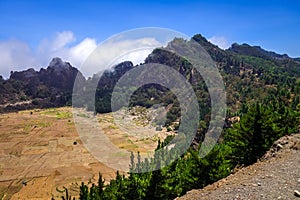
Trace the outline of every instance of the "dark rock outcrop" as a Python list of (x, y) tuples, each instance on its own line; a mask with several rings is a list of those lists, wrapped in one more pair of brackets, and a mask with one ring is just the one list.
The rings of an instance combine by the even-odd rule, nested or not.
[[(86, 82), (84, 77), (79, 70), (71, 66), (69, 62), (64, 62), (59, 58), (53, 58), (49, 65), (46, 69), (40, 69), (40, 71), (36, 71), (32, 68), (24, 71), (16, 72), (11, 72), (10, 78), (6, 80), (1, 79), (0, 84), (0, 92), (3, 94), (0, 98), (0, 104), (2, 104), (0, 108), (0, 112), (27, 109), (41, 107), (51, 107), (62, 106), (71, 103), (71, 96), (75, 79), (77, 79), (82, 82)], [(28, 100), (31, 100), (31, 103), (28, 103)], [(24, 104), (21, 102), (26, 102)], [(18, 104), (14, 104), (18, 102)]]

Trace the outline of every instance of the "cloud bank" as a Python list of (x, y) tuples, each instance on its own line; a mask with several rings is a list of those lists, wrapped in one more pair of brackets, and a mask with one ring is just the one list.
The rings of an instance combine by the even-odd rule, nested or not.
[[(11, 39), (3, 41), (0, 41), (0, 53), (1, 57), (0, 62), (0, 73), (4, 78), (8, 78), (11, 71), (15, 71), (24, 70), (30, 68), (38, 69), (47, 67), (53, 57), (59, 57), (66, 61), (71, 63), (75, 67), (79, 68), (86, 77), (93, 75), (94, 71), (90, 69), (89, 70), (81, 69), (80, 68), (81, 66), (88, 57), (96, 48), (99, 44), (96, 39), (87, 37), (82, 40), (78, 41), (72, 31), (63, 31), (55, 34), (54, 38), (46, 38), (41, 41), (35, 51), (27, 42), (16, 39)], [(162, 45), (153, 38), (145, 38), (143, 39), (117, 41), (114, 43), (104, 43), (105, 52), (98, 58), (104, 59), (106, 63), (115, 64), (122, 61), (129, 60), (136, 64), (141, 63), (154, 48)], [(121, 52), (117, 49), (125, 49), (127, 48), (132, 49), (133, 46), (140, 47), (150, 47), (148, 48), (133, 52)]]
[(0, 53), (1, 57), (0, 62), (0, 75), (7, 78), (9, 75), (10, 71), (18, 70), (23, 69), (30, 66), (35, 66), (37, 63), (31, 50), (28, 44), (24, 42), (14, 39), (9, 39), (11, 40), (4, 41), (0, 41)]
[(142, 63), (147, 56), (151, 53), (154, 48), (163, 46), (164, 44), (160, 43), (154, 38), (147, 37), (134, 39), (128, 38), (125, 39), (121, 37), (123, 39), (110, 39), (104, 42), (100, 45), (94, 51), (83, 65), (82, 72), (87, 76), (91, 76), (91, 75), (100, 73), (104, 70), (110, 68), (115, 65), (121, 62), (126, 61), (131, 61), (134, 65)]

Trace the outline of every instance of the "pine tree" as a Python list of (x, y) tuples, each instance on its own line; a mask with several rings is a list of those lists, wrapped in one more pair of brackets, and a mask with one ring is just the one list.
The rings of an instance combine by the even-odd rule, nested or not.
[(82, 181), (80, 188), (80, 200), (88, 200), (88, 195), (89, 197), (88, 193), (89, 194), (88, 188)]
[(104, 185), (105, 181), (102, 179), (102, 175), (103, 174), (99, 173), (98, 186), (98, 193), (99, 197), (101, 197), (103, 193)]

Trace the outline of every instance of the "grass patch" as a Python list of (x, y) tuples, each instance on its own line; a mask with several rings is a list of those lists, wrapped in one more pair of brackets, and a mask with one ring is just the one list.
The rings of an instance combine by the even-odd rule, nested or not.
[(52, 124), (53, 123), (44, 121), (42, 122), (38, 122), (36, 125), (36, 126), (44, 128), (48, 127), (52, 125)]
[(98, 119), (98, 122), (114, 123), (112, 122), (114, 122), (114, 118), (110, 116), (100, 116), (102, 117)]
[(77, 116), (82, 117), (89, 118), (89, 116), (83, 113), (79, 114), (77, 114)]
[(70, 118), (72, 117), (72, 113), (70, 111), (62, 110), (55, 108), (47, 108), (49, 109), (45, 109), (41, 111), (40, 112), (41, 115), (49, 115), (54, 116), (59, 119), (65, 119)]
[(132, 140), (128, 139), (127, 138), (127, 142), (131, 144), (134, 144)]
[(47, 108), (49, 109), (45, 109), (39, 112), (41, 113), (39, 114), (48, 115), (56, 116), (57, 113), (57, 109), (53, 108)]
[(24, 128), (23, 129), (24, 132), (26, 132), (30, 131), (31, 127), (32, 129), (32, 124), (26, 124)]
[(65, 111), (60, 111), (62, 112), (57, 112), (56, 115), (57, 118), (60, 119), (65, 119), (72, 118), (72, 116), (73, 116), (71, 112)]
[(109, 125), (108, 128), (111, 129), (119, 129), (119, 127), (115, 125)]

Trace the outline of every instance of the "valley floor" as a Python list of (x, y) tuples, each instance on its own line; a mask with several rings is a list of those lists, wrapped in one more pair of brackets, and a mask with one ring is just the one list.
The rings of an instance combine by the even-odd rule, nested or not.
[[(64, 107), (62, 108), (37, 109), (4, 114), (0, 114), (0, 199), (52, 199), (50, 198), (60, 199), (63, 194), (64, 187), (69, 188), (69, 194), (75, 196), (79, 196), (79, 187), (82, 181), (88, 183), (97, 181), (99, 172), (101, 172), (106, 182), (114, 178), (116, 174), (116, 170), (111, 168), (103, 163), (98, 161), (84, 146), (76, 130), (73, 116), (70, 107)], [(146, 126), (151, 121), (145, 121), (145, 117), (148, 112), (143, 110), (136, 116), (130, 113), (132, 120), (127, 119), (123, 129), (120, 129), (114, 122), (112, 114), (100, 114), (96, 116), (81, 109), (77, 109), (74, 113), (80, 121), (85, 122), (91, 117), (103, 131), (108, 141), (109, 139), (114, 147), (130, 152), (135, 152), (140, 151), (141, 153), (153, 152), (156, 147), (159, 138), (163, 139), (168, 134), (166, 130), (158, 131), (151, 124)], [(88, 133), (93, 132), (94, 124), (84, 124), (84, 128)], [(109, 150), (103, 143), (97, 148), (104, 152)], [(124, 118), (125, 113), (121, 112), (115, 115), (120, 118)], [(126, 130), (135, 133), (134, 135), (127, 134)], [(129, 159), (124, 165), (129, 166)]]
[(51, 109), (24, 111), (16, 113), (0, 114), (0, 199), (51, 199), (51, 197), (60, 197), (63, 186), (70, 187), (73, 185), (74, 191), (70, 193), (78, 194), (76, 183), (80, 185), (81, 181), (97, 180), (99, 170), (103, 173), (106, 181), (115, 177), (115, 171), (104, 165), (94, 158), (84, 147), (76, 131), (70, 110), (70, 108), (59, 108), (55, 109)]

